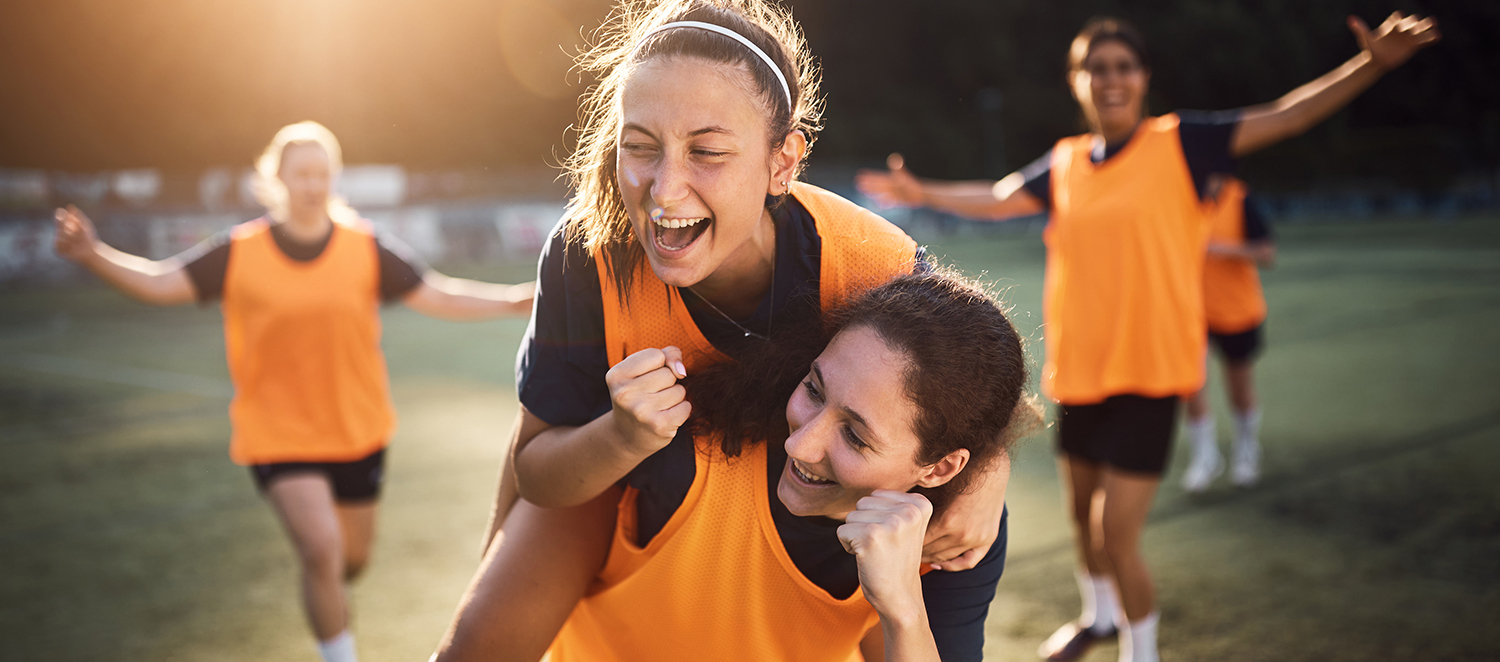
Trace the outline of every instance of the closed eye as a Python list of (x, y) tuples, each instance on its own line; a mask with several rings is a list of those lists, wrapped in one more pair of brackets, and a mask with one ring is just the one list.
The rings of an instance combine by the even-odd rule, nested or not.
[(845, 425), (841, 427), (841, 431), (846, 441), (853, 447), (858, 450), (863, 450), (869, 448), (869, 445), (862, 440), (853, 430), (851, 426)]

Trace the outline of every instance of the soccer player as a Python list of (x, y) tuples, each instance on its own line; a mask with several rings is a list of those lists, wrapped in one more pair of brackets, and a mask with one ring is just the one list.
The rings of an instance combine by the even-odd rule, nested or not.
[[(1068, 53), (1067, 82), (1091, 129), (1087, 134), (1065, 138), (1036, 162), (998, 182), (947, 182), (917, 179), (894, 154), (886, 172), (861, 172), (856, 183), (867, 195), (884, 204), (929, 207), (991, 221), (1049, 212), (1044, 306), (1046, 361), (1042, 376), (1045, 393), (1061, 405), (1058, 421), (1059, 465), (1075, 533), (1083, 614), (1044, 642), (1038, 653), (1050, 661), (1076, 659), (1095, 641), (1122, 632), (1121, 661), (1157, 662), (1157, 612), (1153, 583), (1140, 551), (1140, 536), (1167, 461), (1181, 397), (1198, 392), (1204, 381), (1205, 332), (1202, 273), (1209, 228), (1201, 204), (1210, 176), (1230, 173), (1234, 159), (1302, 133), (1344, 106), (1387, 72), (1439, 38), (1434, 21), (1395, 13), (1374, 30), (1355, 17), (1348, 24), (1362, 50), (1345, 64), (1268, 104), (1214, 114), (1176, 112), (1150, 118), (1144, 112), (1151, 67), (1143, 39), (1135, 29), (1117, 19), (1092, 19), (1074, 39)], [(1115, 613), (1117, 591), (1124, 619)]]
[(380, 304), (398, 301), (421, 313), (442, 319), (477, 320), (529, 313), (533, 285), (498, 285), (447, 277), (427, 268), (394, 238), (379, 234), (332, 192), (342, 164), (339, 144), (330, 130), (310, 121), (281, 128), (256, 163), (256, 197), (268, 210), (267, 216), (238, 225), (179, 256), (155, 261), (124, 253), (100, 242), (89, 219), (75, 207), (56, 211), (56, 251), (127, 295), (148, 304), (164, 306), (219, 301), (223, 311), (227, 359), (233, 384), (231, 460), (245, 466), (277, 515), (298, 553), (303, 605), (325, 662), (356, 661), (345, 583), (361, 574), (369, 558), (387, 445), (396, 425), (381, 346)]
[[(1263, 328), (1267, 310), (1257, 267), (1267, 267), (1274, 261), (1275, 246), (1268, 223), (1254, 206), (1243, 181), (1227, 177), (1214, 180), (1209, 186), (1217, 190), (1206, 204), (1210, 220), (1210, 235), (1204, 272), (1204, 307), (1209, 343), (1222, 358), (1226, 386), (1233, 412), (1234, 434), (1231, 450), (1230, 482), (1241, 487), (1253, 486), (1260, 477), (1260, 451), (1259, 434), (1261, 415), (1253, 383), (1253, 364), (1263, 345)], [(1185, 400), (1187, 434), (1193, 454), (1181, 481), (1185, 490), (1196, 493), (1204, 491), (1223, 472), (1224, 462), (1217, 445), (1215, 424), (1206, 387)]]

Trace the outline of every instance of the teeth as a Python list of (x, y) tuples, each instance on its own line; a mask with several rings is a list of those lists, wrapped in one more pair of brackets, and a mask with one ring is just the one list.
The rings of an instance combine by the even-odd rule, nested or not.
[(834, 482), (832, 480), (814, 476), (801, 469), (798, 462), (794, 460), (792, 462), (792, 469), (798, 476), (809, 483), (820, 484), (830, 484)]
[(658, 226), (671, 229), (679, 228), (690, 227), (704, 220), (705, 219), (701, 218), (682, 219), (660, 218), (653, 219)]

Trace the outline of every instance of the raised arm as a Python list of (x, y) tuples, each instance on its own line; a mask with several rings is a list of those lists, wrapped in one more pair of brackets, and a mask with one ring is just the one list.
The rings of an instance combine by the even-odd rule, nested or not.
[(1045, 212), (1045, 205), (1023, 187), (1024, 179), (1020, 173), (1015, 173), (1001, 180), (949, 181), (918, 178), (904, 167), (904, 158), (899, 154), (892, 154), (887, 160), (888, 171), (862, 170), (856, 175), (856, 187), (878, 204), (888, 207), (925, 207), (978, 220), (1000, 221)]
[(1387, 72), (1401, 65), (1416, 53), (1441, 38), (1435, 19), (1422, 19), (1394, 12), (1378, 28), (1371, 30), (1364, 21), (1352, 16), (1347, 21), (1361, 48), (1361, 52), (1339, 67), (1267, 104), (1246, 108), (1230, 144), (1232, 156), (1240, 157), (1305, 132), (1345, 106)]
[(854, 510), (836, 532), (845, 549), (856, 556), (859, 580), (865, 596), (878, 614), (884, 642), (884, 659), (890, 662), (939, 661), (939, 652), (927, 615), (920, 574), (921, 542), (932, 512), (932, 505), (923, 495), (889, 490), (876, 490), (870, 495), (859, 500)]
[[(606, 376), (613, 410), (580, 427), (547, 427), (523, 420), (513, 454), (519, 495), (537, 505), (545, 507), (577, 506), (595, 498), (624, 477), (644, 459), (669, 444), (692, 410), (684, 387), (676, 382), (687, 375), (679, 348), (674, 347), (637, 351), (609, 370)], [(528, 437), (531, 428), (538, 431)]]
[(422, 282), (403, 298), (403, 303), (413, 310), (431, 317), (455, 321), (474, 321), (509, 316), (524, 316), (530, 313), (535, 287), (534, 281), (517, 285), (495, 284), (446, 276), (430, 269), (422, 278)]
[(93, 223), (78, 209), (72, 205), (55, 211), (55, 250), (61, 256), (84, 267), (113, 287), (130, 297), (144, 303), (162, 306), (179, 305), (194, 302), (195, 290), (182, 262), (175, 257), (162, 260), (151, 260), (119, 251), (99, 241)]

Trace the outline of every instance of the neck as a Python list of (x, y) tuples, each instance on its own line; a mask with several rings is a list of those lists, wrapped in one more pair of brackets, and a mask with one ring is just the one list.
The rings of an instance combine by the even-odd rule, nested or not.
[(282, 225), (286, 233), (295, 239), (305, 241), (315, 241), (321, 238), (331, 230), (331, 220), (324, 210), (289, 210), (285, 220)]
[(1107, 145), (1118, 145), (1129, 140), (1142, 120), (1138, 117), (1130, 121), (1107, 125), (1101, 124), (1096, 126), (1095, 134), (1103, 138)]
[(693, 291), (731, 317), (742, 319), (753, 313), (769, 290), (773, 280), (776, 255), (775, 225), (768, 210), (765, 210), (754, 234), (743, 244), (712, 274), (692, 287)]

